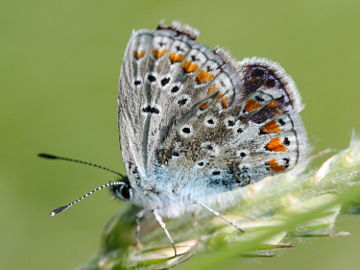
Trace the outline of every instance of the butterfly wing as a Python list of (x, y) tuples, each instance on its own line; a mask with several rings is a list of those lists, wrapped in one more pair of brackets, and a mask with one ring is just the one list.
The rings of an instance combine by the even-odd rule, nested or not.
[[(199, 85), (196, 92), (190, 91), (193, 87), (192, 80), (196, 70), (207, 60), (204, 53), (198, 53), (202, 50), (209, 51), (206, 47), (195, 42), (197, 31), (189, 27), (173, 23), (170, 27), (160, 26), (155, 31), (147, 30), (134, 31), (128, 44), (123, 61), (122, 69), (120, 77), (118, 104), (120, 138), (121, 142), (123, 158), (126, 164), (129, 174), (135, 174), (141, 177), (150, 178), (154, 173), (154, 167), (157, 157), (157, 150), (164, 140), (169, 137), (176, 122), (179, 118), (189, 113), (189, 108), (198, 102), (207, 98), (208, 94), (204, 91), (206, 86)], [(220, 57), (213, 55), (220, 62)]]
[(138, 185), (142, 180), (151, 185), (155, 181), (163, 185), (171, 181), (172, 190), (201, 191), (205, 195), (229, 190), (255, 182), (267, 176), (289, 170), (302, 160), (306, 152), (306, 134), (298, 113), (301, 109), (301, 102), (294, 83), (279, 65), (268, 60), (254, 58), (236, 62), (228, 53), (221, 49), (212, 50), (194, 41), (196, 34), (195, 30), (175, 24), (169, 27), (160, 26), (156, 31), (143, 30), (134, 32), (129, 42), (124, 59), (120, 81), (119, 100), (119, 126), (123, 156), (129, 175), (136, 179)]

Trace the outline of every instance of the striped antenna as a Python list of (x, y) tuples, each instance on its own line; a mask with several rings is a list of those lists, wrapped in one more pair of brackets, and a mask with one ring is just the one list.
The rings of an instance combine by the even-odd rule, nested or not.
[(54, 216), (68, 209), (79, 202), (96, 192), (105, 188), (112, 186), (124, 184), (124, 182), (120, 182), (111, 182), (107, 184), (102, 185), (98, 187), (87, 193), (81, 197), (64, 206), (59, 207), (50, 212), (49, 216)]
[(103, 166), (97, 164), (84, 161), (75, 159), (58, 156), (50, 154), (43, 153), (39, 153), (38, 156), (42, 158), (48, 159), (69, 161), (72, 162), (90, 166), (98, 168), (115, 174), (121, 177), (124, 177), (124, 175), (116, 171)]

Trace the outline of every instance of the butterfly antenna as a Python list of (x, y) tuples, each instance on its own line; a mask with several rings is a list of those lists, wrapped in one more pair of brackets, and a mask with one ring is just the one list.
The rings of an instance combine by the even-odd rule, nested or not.
[(123, 184), (123, 182), (110, 182), (110, 183), (102, 185), (92, 190), (81, 197), (75, 200), (68, 204), (57, 208), (51, 211), (49, 215), (52, 216), (54, 216), (68, 209), (74, 205), (78, 203), (89, 196), (98, 191), (108, 187), (111, 186), (120, 185), (118, 184)]
[(47, 159), (60, 160), (68, 161), (81, 164), (90, 166), (98, 168), (115, 174), (121, 177), (124, 177), (124, 175), (116, 171), (111, 169), (97, 164), (84, 161), (70, 158), (62, 157), (54, 155), (43, 153), (39, 153), (38, 155), (39, 157)]

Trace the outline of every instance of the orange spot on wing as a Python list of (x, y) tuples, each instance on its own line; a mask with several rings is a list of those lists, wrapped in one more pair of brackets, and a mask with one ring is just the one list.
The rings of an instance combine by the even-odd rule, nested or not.
[(201, 110), (205, 110), (209, 105), (209, 103), (207, 102), (205, 102), (201, 104), (200, 103), (199, 108)]
[(164, 49), (160, 51), (157, 49), (153, 49), (152, 54), (153, 52), (154, 57), (157, 59), (161, 57), (165, 54), (166, 54), (167, 50), (165, 49)]
[(181, 62), (183, 60), (184, 56), (183, 54), (179, 54), (171, 53), (169, 54), (169, 58), (171, 62), (172, 63)]
[(201, 83), (202, 83), (212, 80), (214, 76), (210, 73), (204, 70), (201, 70), (197, 75), (196, 77), (198, 82)]
[(145, 50), (143, 50), (139, 52), (135, 51), (134, 52), (134, 56), (137, 60), (143, 57), (144, 57), (145, 53)]
[(267, 107), (272, 108), (276, 108), (278, 105), (278, 103), (274, 101), (270, 102), (267, 106)]
[(248, 112), (259, 108), (263, 106), (259, 103), (253, 100), (247, 100), (245, 108), (245, 111)]
[(215, 89), (216, 89), (216, 85), (211, 85), (208, 90), (208, 94), (210, 94), (214, 93)]
[(277, 133), (281, 132), (281, 128), (279, 126), (276, 122), (277, 121), (273, 120), (272, 121), (268, 123), (262, 128), (261, 132), (264, 133)]
[(271, 140), (265, 147), (267, 150), (272, 151), (279, 152), (283, 152), (287, 151), (287, 148), (284, 146), (279, 137), (278, 137), (271, 139)]
[(229, 105), (227, 101), (228, 98), (225, 96), (221, 98), (221, 103), (223, 107), (224, 109), (225, 107), (225, 109), (229, 107)]
[(198, 68), (198, 65), (187, 60), (186, 62), (185, 60), (182, 66), (184, 71), (188, 73), (193, 72)]
[(281, 166), (277, 161), (278, 160), (272, 159), (274, 160), (271, 160), (267, 162), (266, 161), (266, 165), (268, 165), (272, 171), (279, 172), (285, 171), (285, 166)]

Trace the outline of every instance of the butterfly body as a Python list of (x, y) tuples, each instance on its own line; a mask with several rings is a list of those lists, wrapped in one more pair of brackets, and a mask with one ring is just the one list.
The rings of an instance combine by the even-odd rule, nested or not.
[(160, 216), (176, 217), (189, 210), (195, 202), (210, 203), (217, 196), (256, 182), (265, 177), (290, 170), (306, 156), (306, 135), (299, 114), (302, 107), (299, 95), (292, 80), (279, 65), (266, 59), (252, 58), (237, 62), (225, 50), (218, 48), (213, 50), (195, 41), (198, 34), (193, 28), (175, 23), (168, 27), (160, 25), (157, 30), (141, 30), (133, 32), (124, 55), (119, 87), (118, 107), (120, 139), (123, 158), (132, 192), (131, 202), (147, 210), (156, 210)]

